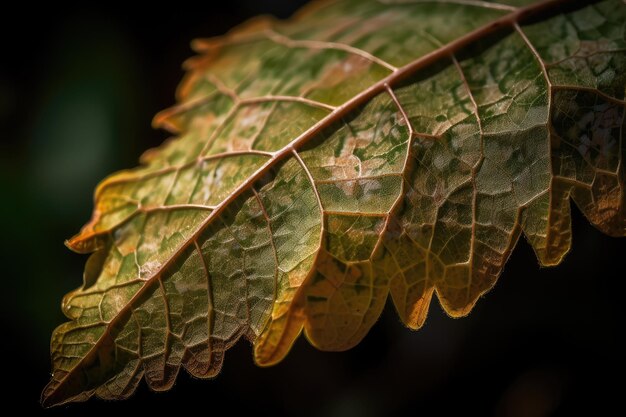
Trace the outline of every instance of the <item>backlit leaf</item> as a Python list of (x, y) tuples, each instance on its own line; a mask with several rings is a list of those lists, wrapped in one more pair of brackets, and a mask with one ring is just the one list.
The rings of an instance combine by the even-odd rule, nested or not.
[(92, 253), (86, 265), (83, 286), (64, 297), (62, 309), (70, 320), (55, 330), (52, 339), (53, 378), (41, 396), (45, 406), (91, 398), (119, 399), (131, 395), (142, 378), (155, 391), (171, 387), (181, 366), (196, 377), (213, 377), (219, 372), (226, 350), (243, 335), (254, 343), (254, 359), (260, 366), (280, 362), (302, 330), (313, 345), (324, 350), (344, 350), (358, 344), (378, 318), (389, 294), (404, 324), (415, 329), (423, 325), (434, 293), (450, 316), (467, 315), (480, 296), (493, 286), (520, 235), (526, 236), (542, 265), (557, 265), (570, 248), (570, 198), (596, 227), (613, 237), (626, 235), (624, 148), (626, 64), (626, 6), (620, 0), (607, 0), (591, 4), (553, 0), (536, 3), (514, 0), (497, 3), (469, 0), (348, 0), (315, 3), (287, 22), (258, 18), (219, 38), (194, 42), (199, 55), (186, 63), (188, 74), (178, 90), (178, 105), (156, 116), (154, 125), (174, 131), (176, 138), (144, 154), (139, 168), (114, 174), (97, 186), (93, 219), (66, 244), (78, 253)]

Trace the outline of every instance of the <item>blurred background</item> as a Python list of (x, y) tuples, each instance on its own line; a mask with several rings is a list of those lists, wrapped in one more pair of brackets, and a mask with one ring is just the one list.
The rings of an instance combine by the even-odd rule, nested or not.
[(227, 353), (223, 371), (214, 381), (194, 380), (182, 371), (177, 383), (169, 393), (150, 393), (143, 383), (136, 395), (126, 402), (93, 401), (49, 410), (40, 409), (39, 396), (50, 375), (49, 340), (52, 329), (64, 321), (59, 305), (63, 294), (80, 285), (85, 258), (64, 248), (62, 241), (75, 233), (90, 216), (92, 191), (99, 180), (115, 170), (135, 166), (142, 151), (161, 143), (168, 135), (150, 128), (151, 116), (174, 103), (174, 91), (182, 76), (181, 63), (191, 55), (190, 39), (218, 35), (251, 16), (268, 12), (284, 19), (305, 2), (301, 0), (231, 0), (187, 9), (186, 3), (140, 11), (84, 4), (63, 10), (29, 10), (27, 3), (3, 18), (0, 66), (0, 240), (2, 261), (1, 346), (2, 382), (11, 387), (2, 393), (4, 405), (43, 415), (113, 415), (117, 413), (187, 413), (195, 407), (211, 412), (252, 414), (262, 410), (276, 416), (289, 415), (314, 416), (443, 415), (550, 416), (586, 412), (595, 414), (622, 409), (624, 351), (624, 291), (626, 240), (610, 239), (591, 227), (574, 207), (574, 248), (560, 268), (540, 269), (528, 244), (521, 240), (497, 285), (466, 319), (448, 319), (435, 300), (425, 327), (416, 333), (404, 328), (390, 307), (359, 346), (341, 354), (315, 351), (302, 337), (282, 364), (266, 369), (254, 367), (249, 342), (242, 341)]

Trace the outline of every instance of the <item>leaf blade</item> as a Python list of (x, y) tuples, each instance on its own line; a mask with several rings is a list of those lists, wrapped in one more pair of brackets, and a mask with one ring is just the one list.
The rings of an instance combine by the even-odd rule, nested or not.
[[(542, 22), (520, 28), (516, 23), (561, 3), (550, 1), (520, 9), (492, 6), (464, 32), (437, 46), (400, 68), (359, 44), (340, 43), (327, 37), (344, 37), (360, 23), (345, 18), (337, 34), (322, 27), (315, 42), (297, 37), (315, 33), (304, 14), (292, 26), (259, 20), (218, 43), (200, 43), (207, 55), (190, 63), (191, 72), (179, 91), (181, 105), (157, 117), (155, 123), (184, 132), (182, 137), (142, 157), (147, 166), (106, 179), (97, 189), (94, 218), (68, 245), (80, 252), (97, 251), (88, 265), (84, 287), (67, 296), (64, 311), (74, 321), (60, 327), (53, 335), (53, 380), (41, 396), (46, 405), (93, 396), (116, 399), (130, 394), (143, 375), (152, 389), (168, 389), (182, 364), (195, 376), (208, 377), (218, 373), (225, 350), (243, 334), (255, 342), (255, 360), (260, 364), (273, 364), (283, 358), (303, 327), (312, 344), (327, 350), (343, 350), (358, 343), (378, 317), (390, 290), (402, 320), (413, 329), (422, 326), (434, 291), (450, 315), (466, 315), (479, 297), (493, 285), (522, 230), (545, 265), (558, 263), (569, 247), (568, 201), (570, 194), (597, 226), (613, 235), (624, 235), (624, 170), (619, 162), (623, 127), (623, 74), (573, 86), (559, 84), (567, 75), (565, 61), (587, 59), (589, 68), (610, 70), (624, 58), (609, 1), (570, 13), (563, 26), (595, 11), (613, 20), (607, 32), (601, 18), (584, 28), (585, 36), (602, 40), (591, 58), (569, 57), (549, 67), (541, 57), (579, 53), (574, 47), (554, 52), (540, 37)], [(561, 147), (554, 143), (581, 141), (585, 133), (567, 131), (564, 115), (574, 113), (594, 120), (579, 131), (601, 132), (598, 143)], [(454, 57), (460, 49), (471, 46), (503, 27), (513, 32), (463, 59)], [(344, 5), (371, 26), (384, 5), (356, 2)], [(434, 13), (480, 9), (484, 2), (459, 1), (437, 4)], [(82, 334), (88, 342), (77, 348), (67, 333), (80, 325), (81, 318), (94, 328)], [(402, 21), (389, 19), (376, 27), (402, 31)], [(333, 5), (312, 10), (333, 23)], [(397, 5), (424, 13), (426, 1)], [(304, 67), (312, 70), (314, 82), (294, 75)], [(276, 67), (275, 55), (295, 65)], [(566, 156), (575, 168), (554, 164)], [(249, 51), (266, 50), (265, 61)], [(287, 34), (267, 30), (274, 24)], [(233, 59), (246, 64), (233, 70)], [(515, 159), (534, 161), (527, 167)], [(248, 74), (259, 75), (253, 84)]]

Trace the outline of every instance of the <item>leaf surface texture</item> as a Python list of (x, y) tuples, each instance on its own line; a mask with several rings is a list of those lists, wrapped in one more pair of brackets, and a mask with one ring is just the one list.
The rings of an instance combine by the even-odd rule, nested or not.
[(414, 330), (423, 325), (434, 293), (450, 316), (464, 316), (495, 282), (521, 234), (529, 241), (542, 265), (557, 265), (571, 246), (570, 198), (596, 227), (611, 236), (626, 235), (624, 149), (626, 62), (626, 6), (619, 0), (607, 0), (587, 5), (564, 1), (533, 2), (509, 0), (502, 3), (468, 0), (350, 0), (314, 3), (288, 21), (257, 18), (221, 37), (193, 43), (200, 55), (186, 62), (188, 72), (177, 93), (178, 105), (156, 116), (155, 125), (172, 131), (177, 137), (142, 155), (140, 167), (111, 175), (96, 188), (93, 218), (66, 244), (75, 251), (90, 254), (85, 270), (83, 286), (65, 296), (61, 307), (70, 320), (56, 329), (52, 337), (53, 377), (41, 396), (45, 405), (85, 400), (94, 395), (110, 400), (130, 396), (142, 378), (155, 391), (171, 387), (181, 366), (196, 377), (213, 377), (219, 372), (226, 350), (243, 336), (253, 342), (255, 362), (266, 366), (282, 360), (302, 330), (313, 345), (324, 350), (345, 350), (359, 343), (378, 318), (389, 294), (403, 323)]

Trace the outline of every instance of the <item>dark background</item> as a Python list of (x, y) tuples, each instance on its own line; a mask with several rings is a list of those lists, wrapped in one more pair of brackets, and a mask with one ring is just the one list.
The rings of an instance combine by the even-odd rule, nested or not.
[(447, 318), (435, 300), (425, 327), (416, 333), (404, 328), (390, 307), (359, 346), (345, 353), (316, 352), (302, 337), (282, 364), (266, 369), (254, 367), (249, 343), (244, 340), (228, 352), (222, 373), (212, 381), (193, 380), (182, 371), (177, 383), (169, 393), (150, 393), (143, 383), (135, 396), (121, 403), (96, 400), (44, 411), (38, 404), (39, 394), (49, 377), (49, 339), (52, 329), (64, 321), (59, 306), (62, 295), (80, 285), (85, 256), (73, 254), (63, 246), (63, 240), (75, 233), (90, 216), (92, 189), (103, 176), (115, 170), (134, 166), (142, 150), (160, 144), (168, 134), (150, 129), (150, 120), (156, 112), (173, 104), (173, 93), (182, 75), (181, 62), (192, 54), (188, 45), (192, 38), (218, 35), (249, 17), (264, 12), (287, 18), (303, 1), (274, 0), (265, 2), (232, 0), (215, 5), (205, 2), (203, 9), (182, 3), (140, 11), (83, 5), (66, 9), (43, 10), (23, 4), (22, 11), (4, 14), (0, 40), (0, 203), (2, 273), (0, 360), (3, 382), (11, 387), (0, 395), (5, 406), (47, 415), (162, 414), (170, 410), (180, 416), (194, 408), (204, 409), (205, 414), (267, 411), (275, 415), (346, 416), (461, 414), (512, 416), (568, 415), (587, 411), (596, 414), (623, 409), (624, 382), (623, 365), (625, 346), (619, 339), (624, 330), (623, 288), (626, 241), (608, 238), (592, 228), (574, 207), (574, 249), (558, 269), (540, 269), (528, 244), (521, 240), (495, 289), (479, 303), (469, 317), (456, 320)]

